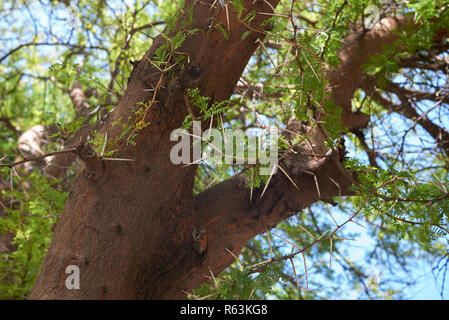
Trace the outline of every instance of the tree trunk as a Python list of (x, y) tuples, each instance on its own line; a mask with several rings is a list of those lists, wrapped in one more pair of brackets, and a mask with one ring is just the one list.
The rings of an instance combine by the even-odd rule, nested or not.
[[(185, 1), (185, 17), (178, 20), (177, 27), (180, 31), (190, 16), (188, 8), (193, 8), (193, 22), (188, 28), (201, 30), (186, 39), (177, 51), (187, 53), (189, 63), (182, 69), (173, 66), (174, 76), (164, 76), (147, 61), (166, 40), (162, 37), (156, 38), (152, 47), (132, 72), (125, 94), (100, 131), (111, 140), (120, 135), (120, 126), (114, 126), (112, 122), (134, 116), (135, 107), (154, 101), (146, 118), (147, 127), (138, 133), (135, 147), (123, 145), (115, 157), (132, 158), (133, 162), (103, 161), (80, 150), (87, 167), (76, 178), (30, 298), (35, 299), (168, 299), (185, 298), (185, 294), (206, 280), (211, 271), (216, 275), (231, 264), (234, 258), (226, 249), (237, 255), (249, 239), (274, 227), (281, 221), (317, 201), (350, 194), (348, 187), (356, 180), (341, 166), (344, 154), (340, 148), (329, 150), (326, 157), (300, 157), (290, 154), (280, 163), (291, 175), (298, 189), (279, 170), (272, 178), (265, 194), (261, 198), (261, 189), (254, 190), (251, 203), (246, 179), (240, 174), (211, 188), (194, 197), (192, 193), (196, 166), (176, 166), (171, 163), (169, 155), (172, 145), (169, 138), (172, 130), (180, 127), (190, 111), (185, 101), (187, 88), (199, 87), (202, 96), (211, 97), (212, 102), (228, 99), (251, 56), (258, 46), (257, 39), (264, 40), (261, 24), (269, 15), (257, 14), (249, 27), (238, 19), (235, 11), (229, 9), (229, 25), (225, 10), (219, 6), (213, 10), (208, 1)], [(399, 25), (391, 21), (378, 30), (350, 37), (340, 53), (341, 67), (328, 75), (333, 98), (343, 109), (343, 123), (349, 130), (363, 128), (369, 119), (366, 115), (351, 112), (350, 99), (361, 82), (362, 66), (373, 52), (378, 52), (383, 44), (395, 40), (390, 31)], [(264, 13), (272, 12), (279, 0), (258, 1), (246, 0), (242, 17), (253, 10)], [(67, 265), (77, 265), (80, 271), (80, 289), (67, 290), (65, 283), (68, 276), (65, 272)], [(315, 138), (324, 134), (319, 127), (307, 133)], [(218, 23), (227, 31), (228, 40), (217, 27)], [(249, 30), (250, 34), (242, 41), (242, 35)], [(295, 126), (297, 122), (293, 121), (288, 125)]]
[[(186, 297), (182, 290), (190, 290), (205, 280), (204, 275), (196, 273), (205, 257), (205, 252), (200, 252), (192, 234), (200, 227), (192, 192), (196, 166), (181, 167), (172, 164), (169, 157), (171, 147), (170, 134), (172, 130), (181, 126), (188, 112), (185, 102), (186, 88), (198, 87), (202, 95), (211, 97), (213, 101), (221, 101), (229, 98), (250, 57), (258, 46), (255, 40), (264, 38), (263, 33), (253, 32), (242, 42), (242, 35), (249, 29), (237, 17), (235, 12), (230, 9), (229, 30), (225, 10), (219, 7), (215, 9), (205, 2), (185, 1), (185, 12), (189, 12), (188, 8), (193, 8), (193, 23), (188, 28), (202, 30), (187, 38), (178, 51), (188, 54), (190, 63), (182, 69), (178, 69), (174, 77), (165, 76), (147, 118), (148, 127), (138, 133), (135, 147), (125, 145), (114, 157), (133, 158), (135, 162), (103, 161), (94, 157), (85, 157), (86, 167), (77, 176), (30, 298), (35, 299), (165, 299)], [(133, 109), (142, 102), (147, 103), (152, 100), (152, 92), (144, 89), (156, 87), (162, 74), (147, 61), (166, 40), (159, 36), (133, 72), (123, 98), (102, 129), (102, 133), (107, 133), (110, 141), (120, 134), (118, 127), (112, 125), (113, 121), (133, 116)], [(244, 1), (245, 9), (243, 16), (253, 10), (257, 12), (272, 12), (278, 0), (264, 1)], [(65, 272), (68, 265), (77, 265), (80, 270), (80, 290), (68, 290), (64, 283), (68, 276)], [(254, 28), (260, 28), (267, 15), (258, 15), (251, 24)], [(228, 32), (229, 39), (225, 40), (216, 24), (221, 24)], [(188, 17), (179, 19), (177, 26), (179, 30)]]

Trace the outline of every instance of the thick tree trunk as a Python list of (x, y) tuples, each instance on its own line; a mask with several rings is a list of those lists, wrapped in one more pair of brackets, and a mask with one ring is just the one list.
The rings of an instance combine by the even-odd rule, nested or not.
[[(202, 30), (186, 40), (178, 50), (188, 54), (190, 63), (173, 77), (164, 77), (161, 89), (147, 119), (150, 125), (136, 137), (136, 147), (123, 147), (117, 157), (134, 158), (134, 162), (103, 161), (93, 158), (86, 158), (86, 168), (77, 176), (30, 298), (35, 299), (126, 299), (177, 298), (186, 297), (182, 290), (189, 290), (203, 281), (204, 274), (195, 274), (204, 259), (204, 251), (199, 250), (192, 234), (198, 229), (198, 216), (195, 211), (192, 191), (196, 166), (183, 167), (172, 165), (169, 156), (172, 145), (169, 138), (172, 130), (179, 127), (188, 113), (184, 97), (188, 86), (199, 87), (202, 95), (211, 97), (213, 101), (221, 101), (229, 98), (236, 83), (257, 46), (256, 39), (263, 39), (264, 35), (253, 31), (243, 42), (240, 38), (249, 29), (237, 19), (235, 12), (229, 10), (229, 39), (225, 40), (220, 30), (213, 27), (220, 23), (226, 30), (228, 26), (225, 10), (219, 8), (213, 9), (206, 2), (186, 1), (185, 10), (193, 7), (193, 23), (188, 28)], [(112, 126), (112, 122), (120, 118), (126, 119), (141, 102), (147, 103), (152, 100), (151, 92), (145, 89), (156, 87), (161, 75), (159, 71), (149, 64), (148, 59), (165, 40), (159, 37), (133, 72), (124, 96), (102, 131), (107, 134), (111, 140), (119, 134), (117, 126)], [(79, 266), (81, 288), (77, 290), (68, 290), (65, 285), (67, 265)], [(244, 1), (245, 9), (244, 15), (252, 10), (259, 12), (271, 12), (278, 0), (271, 0), (269, 5), (262, 1)], [(251, 25), (258, 29), (267, 16), (258, 14)]]
[[(249, 239), (275, 226), (281, 221), (318, 200), (349, 194), (348, 188), (355, 180), (341, 165), (343, 155), (340, 149), (329, 150), (327, 157), (304, 157), (290, 155), (280, 163), (292, 176), (298, 189), (279, 171), (274, 175), (264, 195), (260, 200), (261, 190), (254, 190), (252, 204), (244, 176), (238, 175), (194, 197), (192, 192), (196, 166), (181, 167), (172, 164), (169, 157), (171, 146), (169, 136), (173, 129), (180, 127), (189, 111), (185, 103), (186, 88), (198, 87), (202, 95), (211, 97), (213, 101), (221, 101), (229, 98), (248, 61), (258, 45), (255, 40), (264, 38), (264, 34), (253, 31), (242, 41), (242, 36), (249, 28), (236, 18), (234, 10), (229, 10), (229, 27), (225, 10), (220, 7), (213, 9), (204, 1), (186, 1), (186, 10), (193, 7), (193, 23), (187, 28), (202, 30), (188, 38), (177, 51), (189, 54), (189, 63), (182, 69), (173, 68), (175, 77), (165, 76), (146, 120), (150, 125), (138, 133), (135, 147), (123, 146), (116, 157), (133, 158), (135, 162), (102, 161), (94, 157), (80, 156), (86, 161), (86, 168), (77, 176), (30, 298), (35, 299), (172, 299), (185, 297), (185, 291), (190, 291), (204, 281), (211, 271), (216, 275), (234, 261), (227, 249), (237, 255)], [(111, 124), (119, 119), (127, 119), (138, 105), (152, 101), (152, 91), (145, 90), (156, 88), (161, 76), (160, 72), (149, 64), (148, 60), (165, 40), (159, 36), (133, 72), (123, 98), (110, 116), (102, 130), (111, 140), (120, 135), (120, 128)], [(363, 127), (368, 120), (365, 115), (350, 113), (350, 100), (362, 74), (361, 66), (367, 58), (356, 60), (349, 58), (351, 50), (342, 49), (342, 67), (329, 75), (334, 98), (344, 109), (344, 124), (351, 129)], [(267, 13), (277, 6), (278, 0), (260, 1), (246, 0), (243, 16), (252, 11)], [(77, 265), (80, 270), (80, 289), (67, 290), (65, 281), (68, 276), (65, 272), (68, 265)], [(259, 28), (268, 15), (257, 14), (250, 27)], [(360, 48), (359, 39), (353, 39), (344, 48)], [(370, 43), (382, 44), (374, 33), (368, 33)], [(227, 30), (229, 40), (225, 39), (217, 24)], [(392, 28), (387, 25), (378, 37), (388, 34)], [(323, 134), (318, 127), (310, 135), (317, 137)], [(340, 83), (345, 83), (346, 87), (336, 87)], [(177, 27), (182, 28), (182, 18)]]

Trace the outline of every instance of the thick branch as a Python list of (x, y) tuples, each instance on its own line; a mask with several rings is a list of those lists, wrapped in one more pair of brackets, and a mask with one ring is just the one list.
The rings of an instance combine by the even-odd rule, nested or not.
[[(261, 199), (260, 196), (264, 186), (253, 191), (253, 200), (250, 204), (250, 189), (247, 185), (247, 178), (243, 175), (238, 175), (215, 186), (201, 193), (195, 197), (195, 206), (198, 228), (204, 232), (207, 240), (207, 247), (203, 264), (198, 272), (207, 275), (209, 266), (215, 275), (225, 269), (234, 259), (225, 249), (226, 248), (238, 255), (245, 244), (254, 237), (269, 230), (285, 219), (295, 214), (319, 200), (328, 199), (339, 195), (344, 196), (352, 195), (348, 188), (353, 182), (353, 178), (347, 173), (342, 173), (340, 164), (341, 158), (337, 151), (328, 157), (314, 163), (315, 169), (307, 172), (299, 171), (294, 175), (290, 171), (289, 176), (296, 182), (297, 190), (280, 170), (273, 176), (267, 190)], [(189, 283), (189, 287), (196, 287), (201, 279), (195, 278)], [(279, 165), (286, 167), (285, 161)]]

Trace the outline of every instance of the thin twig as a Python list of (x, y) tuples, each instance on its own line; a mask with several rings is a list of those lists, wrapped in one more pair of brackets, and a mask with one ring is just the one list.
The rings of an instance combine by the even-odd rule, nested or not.
[(59, 151), (53, 152), (39, 156), (32, 158), (26, 158), (22, 160), (10, 163), (2, 164), (0, 164), (0, 167), (7, 167), (12, 168), (18, 165), (29, 162), (41, 160), (42, 159), (50, 156), (63, 154), (68, 153), (72, 153), (76, 151), (77, 150), (76, 146), (75, 148), (71, 148)]

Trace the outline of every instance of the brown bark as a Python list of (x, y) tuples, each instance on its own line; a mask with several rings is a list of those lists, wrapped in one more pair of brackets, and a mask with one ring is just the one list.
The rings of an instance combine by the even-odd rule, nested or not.
[[(185, 295), (181, 292), (192, 288), (185, 285), (192, 278), (203, 280), (203, 275), (194, 275), (202, 258), (198, 253), (192, 234), (196, 228), (196, 219), (192, 189), (196, 166), (181, 168), (170, 163), (169, 153), (173, 144), (169, 142), (169, 133), (180, 126), (188, 112), (184, 100), (185, 88), (193, 85), (200, 88), (201, 94), (211, 97), (214, 102), (228, 99), (238, 79), (257, 46), (255, 40), (264, 36), (253, 31), (243, 42), (241, 38), (247, 28), (236, 19), (235, 12), (230, 13), (229, 38), (226, 42), (220, 30), (208, 26), (219, 24), (227, 28), (226, 11), (219, 8), (213, 9), (204, 2), (195, 2), (193, 23), (189, 28), (198, 28), (202, 30), (186, 40), (178, 51), (189, 53), (190, 63), (173, 78), (164, 77), (163, 88), (157, 92), (157, 103), (151, 107), (148, 119), (150, 126), (140, 132), (136, 140), (136, 147), (123, 146), (118, 156), (136, 159), (131, 163), (94, 160), (77, 176), (31, 296), (34, 300), (47, 298), (108, 299), (179, 298)], [(125, 93), (103, 130), (112, 139), (121, 132), (111, 123), (119, 118), (126, 119), (140, 102), (151, 102), (151, 92), (143, 90), (156, 87), (161, 74), (143, 58), (134, 71)], [(67, 290), (65, 286), (65, 268), (71, 264), (79, 266), (81, 277), (81, 290)], [(247, 11), (270, 12), (271, 8), (264, 2), (244, 1)], [(159, 36), (145, 57), (151, 57), (158, 46), (162, 45), (164, 38)], [(252, 24), (258, 28), (266, 16), (258, 15)], [(186, 8), (193, 5), (193, 1), (186, 1)], [(269, 4), (276, 6), (278, 1), (272, 0)]]
[[(8, 253), (12, 252), (15, 248), (16, 247), (12, 242), (14, 238), (14, 235), (9, 232), (1, 232), (4, 230), (0, 230), (0, 254)], [(6, 206), (4, 202), (5, 198), (1, 197), (2, 193), (3, 190), (7, 190), (10, 186), (10, 184), (1, 177), (0, 178), (0, 219), (5, 216), (6, 216), (7, 213), (5, 212)]]
[[(241, 36), (248, 28), (236, 19), (235, 12), (230, 11), (229, 39), (225, 41), (219, 29), (208, 27), (220, 24), (227, 30), (226, 12), (220, 8), (212, 9), (204, 2), (195, 2), (193, 25), (188, 27), (202, 30), (186, 40), (178, 51), (188, 53), (190, 62), (183, 70), (176, 70), (174, 77), (165, 77), (145, 121), (151, 124), (137, 135), (135, 147), (123, 145), (116, 157), (133, 158), (135, 162), (102, 161), (94, 156), (85, 156), (86, 168), (77, 176), (30, 298), (35, 299), (172, 299), (185, 297), (184, 291), (190, 291), (204, 281), (210, 270), (217, 274), (226, 268), (234, 259), (225, 248), (237, 255), (248, 240), (274, 226), (281, 221), (318, 200), (349, 194), (348, 188), (355, 179), (340, 166), (343, 156), (341, 149), (328, 150), (318, 145), (320, 156), (306, 156), (300, 153), (287, 155), (280, 163), (291, 175), (298, 189), (278, 170), (261, 199), (261, 189), (254, 190), (252, 203), (244, 176), (238, 175), (211, 188), (193, 198), (192, 192), (196, 166), (183, 167), (172, 165), (169, 156), (172, 145), (169, 141), (170, 132), (181, 125), (188, 112), (184, 96), (188, 87), (199, 87), (201, 94), (219, 102), (229, 98), (249, 59), (257, 47), (256, 38), (262, 39), (263, 35), (254, 31), (242, 41)], [(111, 122), (133, 116), (133, 109), (140, 104), (152, 101), (152, 92), (145, 89), (156, 88), (161, 75), (147, 60), (165, 40), (159, 36), (133, 72), (124, 96), (101, 130), (111, 139), (120, 135), (120, 129)], [(342, 54), (342, 67), (330, 75), (330, 83), (339, 86), (332, 96), (351, 118), (350, 100), (358, 84), (360, 71), (344, 70), (358, 68), (367, 58), (356, 60), (349, 55), (364, 53), (359, 47), (360, 43), (355, 40), (348, 42)], [(66, 268), (69, 264), (80, 267), (81, 290), (68, 290), (65, 286)], [(270, 12), (272, 8), (263, 1), (249, 1), (244, 1), (246, 11)], [(351, 120), (346, 120), (345, 126), (362, 127), (366, 120), (357, 115)], [(318, 127), (306, 129), (300, 125), (298, 129), (313, 130), (312, 134), (320, 139), (325, 133)], [(267, 16), (258, 14), (252, 24), (256, 29)], [(313, 152), (305, 143), (299, 150)], [(278, 0), (269, 0), (271, 6), (276, 7)], [(186, 1), (186, 6), (193, 6), (194, 1)]]

